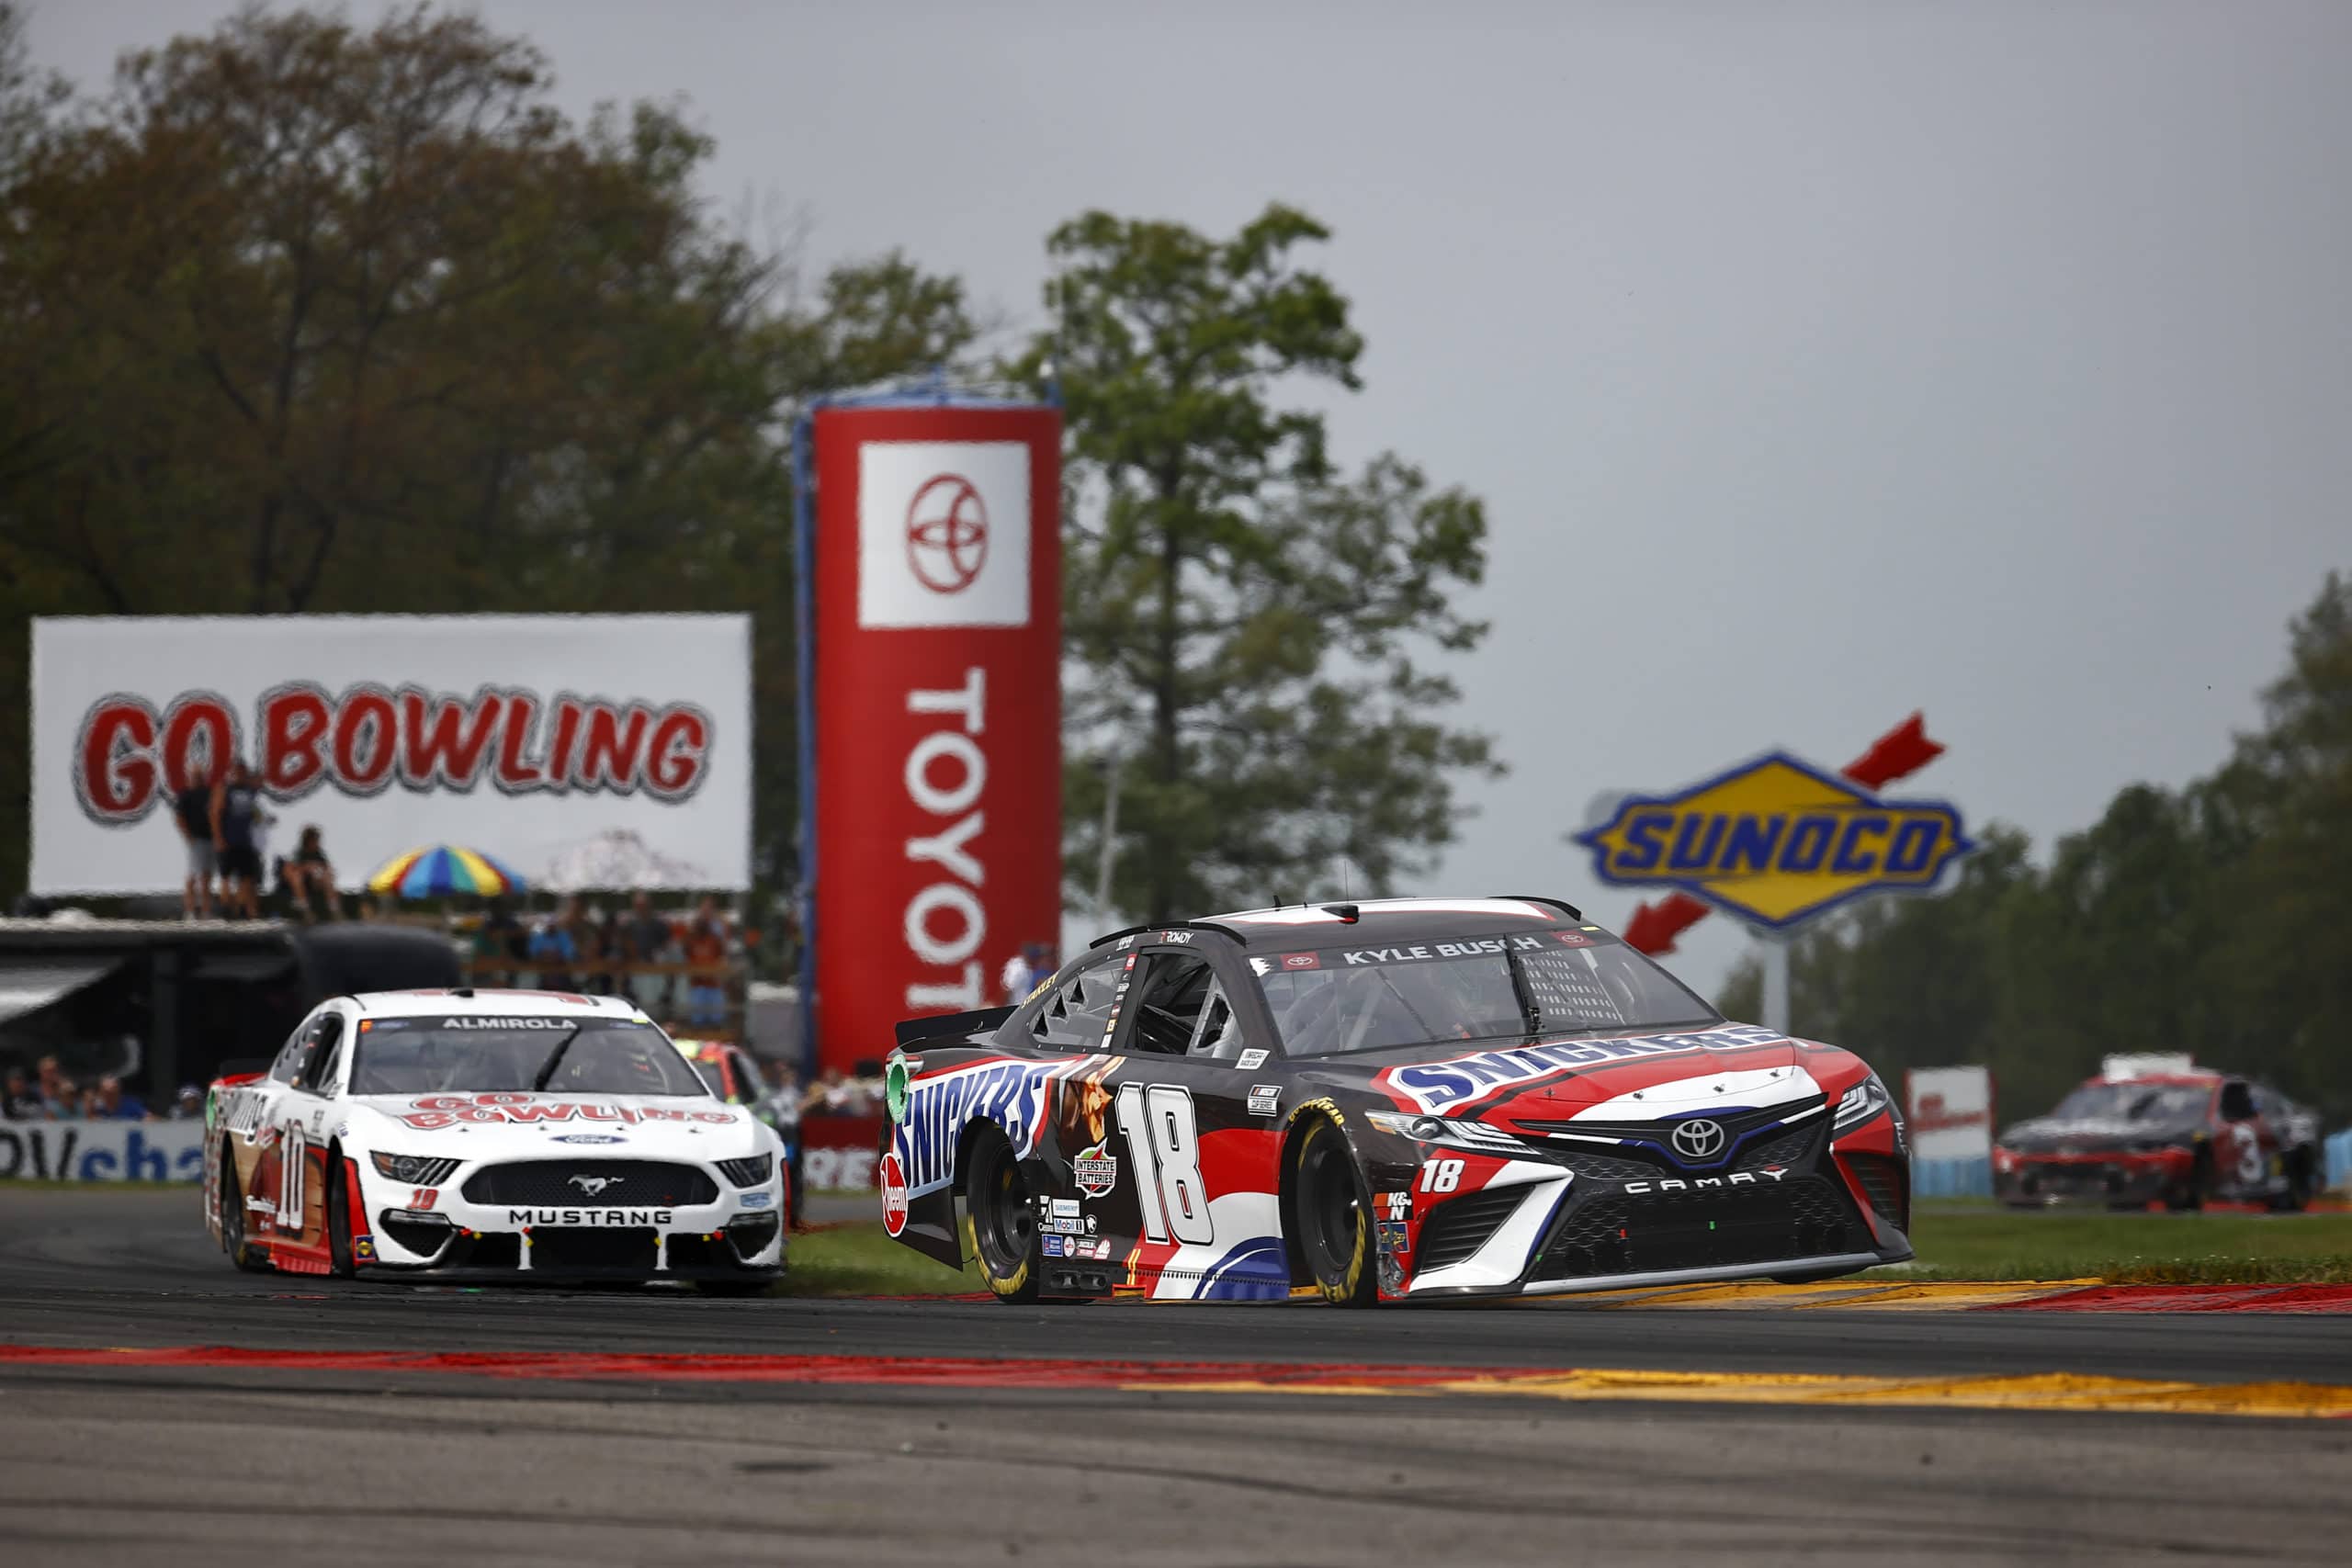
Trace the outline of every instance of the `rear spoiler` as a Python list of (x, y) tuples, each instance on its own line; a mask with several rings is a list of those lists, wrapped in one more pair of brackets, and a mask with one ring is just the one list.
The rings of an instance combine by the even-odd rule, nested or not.
[(1012, 1006), (1001, 1006), (947, 1015), (935, 1015), (903, 1021), (893, 1026), (897, 1045), (903, 1047), (923, 1041), (982, 1034), (1001, 1027), (1018, 1010)]

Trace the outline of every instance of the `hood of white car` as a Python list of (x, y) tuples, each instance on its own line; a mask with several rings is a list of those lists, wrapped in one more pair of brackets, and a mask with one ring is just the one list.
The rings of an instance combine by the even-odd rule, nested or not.
[(751, 1156), (772, 1143), (774, 1134), (747, 1110), (704, 1098), (598, 1094), (445, 1094), (361, 1096), (349, 1099), (350, 1136), (379, 1151), (449, 1156), (468, 1161), (545, 1157), (684, 1159), (698, 1162)]

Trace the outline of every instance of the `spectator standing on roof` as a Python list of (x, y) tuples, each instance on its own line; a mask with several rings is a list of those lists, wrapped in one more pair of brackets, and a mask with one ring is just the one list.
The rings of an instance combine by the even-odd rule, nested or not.
[(258, 919), (258, 886), (261, 872), (257, 835), (261, 815), (259, 791), (251, 768), (240, 759), (216, 779), (211, 797), (210, 824), (222, 882), (224, 913), (241, 913), (248, 919)]
[(695, 1026), (724, 1026), (728, 1013), (724, 967), (729, 955), (729, 941), (723, 919), (713, 897), (706, 895), (700, 901), (684, 937), (684, 962), (689, 965), (689, 1022)]
[(322, 829), (315, 824), (303, 827), (295, 854), (282, 864), (281, 875), (290, 894), (299, 918), (308, 922), (315, 912), (330, 919), (340, 917), (333, 868), (323, 849)]
[(210, 810), (213, 783), (208, 764), (192, 769), (187, 784), (172, 797), (175, 824), (185, 842), (187, 863), (184, 889), (184, 918), (190, 919), (209, 918), (213, 910), (214, 884), (219, 869)]

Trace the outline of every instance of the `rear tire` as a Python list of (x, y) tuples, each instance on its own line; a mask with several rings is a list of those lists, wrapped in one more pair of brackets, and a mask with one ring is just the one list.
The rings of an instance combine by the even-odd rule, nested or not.
[(2211, 1162), (2209, 1149), (2199, 1148), (2189, 1171), (2181, 1187), (2165, 1196), (2165, 1207), (2176, 1213), (2202, 1211), (2211, 1184)]
[(978, 1262), (989, 1290), (1001, 1303), (1021, 1304), (1037, 1302), (1042, 1273), (1042, 1253), (1032, 1197), (1009, 1142), (994, 1126), (985, 1126), (978, 1134), (971, 1153), (964, 1189)]
[(247, 1240), (243, 1199), (238, 1181), (232, 1150), (225, 1138), (219, 1154), (218, 1213), (222, 1246), (233, 1266), (243, 1271), (259, 1273), (272, 1271), (266, 1252)]
[(1294, 1156), (1293, 1213), (1297, 1222), (1299, 1250), (1323, 1300), (1338, 1306), (1368, 1307), (1377, 1303), (1377, 1275), (1373, 1258), (1371, 1208), (1362, 1175), (1343, 1134), (1330, 1120), (1318, 1116), (1306, 1123)]

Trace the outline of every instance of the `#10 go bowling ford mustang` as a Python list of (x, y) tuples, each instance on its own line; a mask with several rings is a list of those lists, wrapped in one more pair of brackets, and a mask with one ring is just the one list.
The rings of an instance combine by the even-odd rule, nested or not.
[(1005, 1301), (1141, 1293), (1162, 1298), (1279, 1298), (1305, 1289), (1336, 1303), (1572, 1292), (1753, 1276), (1809, 1280), (1908, 1258), (1909, 1158), (1900, 1115), (1877, 1076), (1845, 1050), (1730, 1022), (1644, 956), (1555, 899), (1383, 900), (1254, 911), (1102, 937), (1018, 1007), (904, 1022), (886, 1071), (891, 1122), (880, 1169), (887, 1232), (946, 1264), (961, 1262), (960, 1202), (989, 1287)]
[(220, 1077), (208, 1096), (205, 1170), (207, 1224), (237, 1267), (313, 1274), (591, 1280), (689, 1279), (715, 1290), (759, 1288), (783, 1271), (785, 1197), (777, 1136), (746, 1109), (719, 1102), (661, 1029), (625, 1000), (550, 993), (462, 988), (334, 997), (299, 1025), (266, 1071)]

